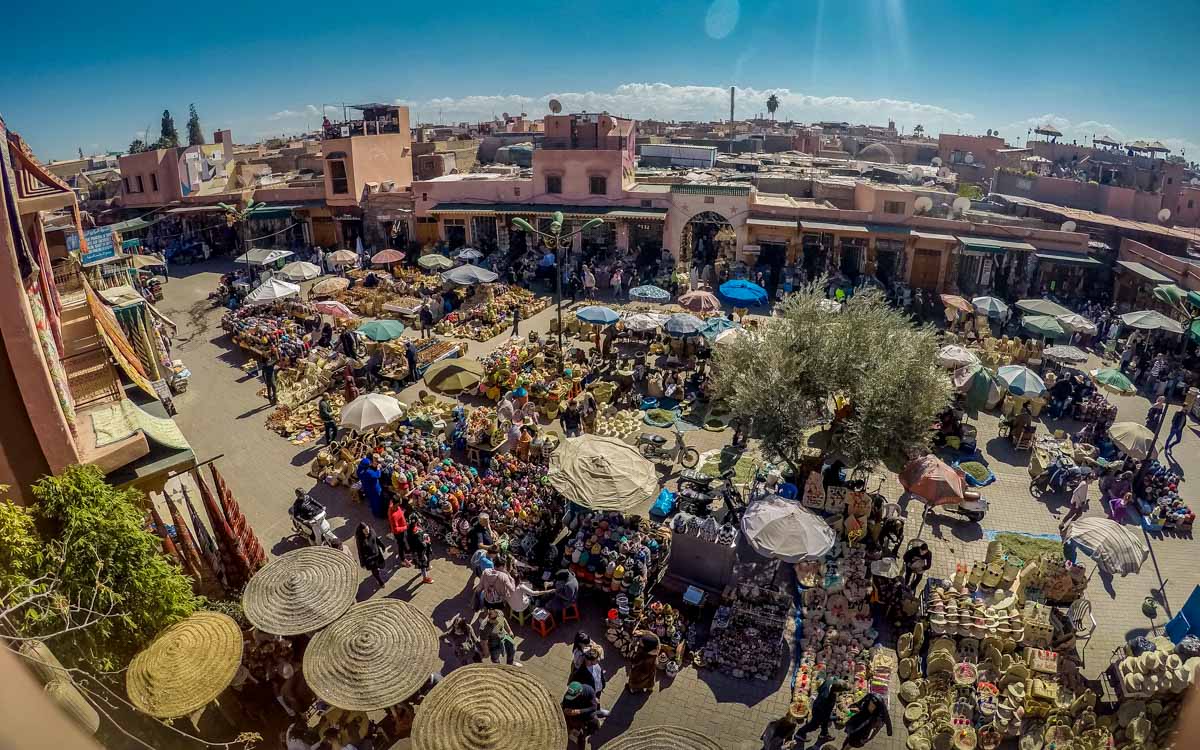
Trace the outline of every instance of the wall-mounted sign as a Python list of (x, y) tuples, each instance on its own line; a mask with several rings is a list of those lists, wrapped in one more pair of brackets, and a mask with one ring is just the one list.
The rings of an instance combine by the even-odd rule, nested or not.
[(79, 234), (73, 231), (66, 231), (65, 236), (68, 251), (80, 254), (80, 264), (87, 265), (113, 257), (116, 253), (116, 244), (119, 234), (110, 227), (106, 226), (89, 229), (84, 231), (81, 243)]

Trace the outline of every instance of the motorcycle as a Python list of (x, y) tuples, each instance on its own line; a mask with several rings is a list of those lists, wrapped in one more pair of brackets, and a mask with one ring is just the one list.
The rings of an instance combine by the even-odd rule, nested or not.
[(640, 435), (637, 444), (639, 451), (643, 457), (660, 464), (673, 465), (677, 462), (686, 468), (692, 469), (699, 463), (699, 452), (694, 448), (686, 446), (682, 432), (676, 426), (674, 430), (675, 438), (673, 445), (667, 448), (667, 439), (660, 435), (647, 433)]
[(1068, 494), (1072, 492), (1084, 478), (1091, 475), (1092, 471), (1088, 468), (1075, 465), (1067, 465), (1057, 458), (1044, 470), (1032, 479), (1030, 485), (1030, 494), (1035, 497), (1039, 497), (1046, 493), (1059, 493)]
[[(680, 510), (700, 517), (708, 517), (713, 511), (712, 502), (719, 498), (727, 509), (726, 523), (737, 523), (746, 507), (746, 501), (733, 482), (734, 472), (730, 470), (723, 473), (718, 477), (709, 476), (693, 470), (685, 470), (679, 477), (678, 492)], [(755, 484), (751, 489), (752, 497), (761, 480), (757, 478)], [(714, 486), (718, 479), (722, 483), (718, 486)]]
[(964, 493), (964, 499), (957, 504), (943, 505), (937, 507), (959, 515), (969, 521), (978, 523), (984, 518), (989, 507), (988, 502), (977, 492), (969, 490)]
[(338, 539), (333, 533), (327, 518), (327, 511), (325, 507), (310, 496), (304, 494), (299, 514), (294, 504), (288, 511), (295, 533), (304, 539), (309, 546), (325, 545), (332, 546)]

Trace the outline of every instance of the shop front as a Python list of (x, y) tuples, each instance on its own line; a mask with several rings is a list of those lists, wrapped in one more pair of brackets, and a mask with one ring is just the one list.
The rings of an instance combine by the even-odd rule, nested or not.
[(1104, 288), (1100, 283), (1100, 273), (1104, 266), (1100, 261), (1088, 255), (1062, 251), (1039, 250), (1034, 254), (1038, 264), (1036, 282), (1037, 288), (1046, 293), (1069, 297), (1089, 296), (1089, 290)]
[(856, 282), (863, 272), (867, 257), (870, 229), (863, 225), (801, 220), (803, 262), (810, 279), (825, 273), (843, 275), (852, 282)]
[(1029, 243), (988, 238), (958, 236), (956, 280), (958, 291), (966, 297), (993, 293), (1005, 298), (1012, 296), (1026, 296), (1032, 276), (1031, 262), (1036, 249)]
[(1144, 308), (1151, 303), (1153, 290), (1158, 285), (1175, 283), (1172, 279), (1137, 261), (1118, 260), (1113, 290), (1113, 302), (1118, 303), (1127, 303), (1134, 309)]

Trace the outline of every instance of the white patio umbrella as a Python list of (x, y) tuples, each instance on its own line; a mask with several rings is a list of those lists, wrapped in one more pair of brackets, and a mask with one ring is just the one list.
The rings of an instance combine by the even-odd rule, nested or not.
[(954, 370), (968, 365), (980, 363), (977, 355), (965, 348), (957, 345), (947, 345), (940, 348), (936, 354), (935, 359), (938, 365), (949, 370)]
[(977, 313), (985, 314), (990, 317), (1000, 317), (1004, 315), (1008, 312), (1008, 305), (998, 298), (987, 296), (982, 296), (971, 299)]
[(1183, 328), (1180, 323), (1159, 312), (1151, 310), (1143, 310), (1124, 314), (1120, 316), (1122, 323), (1127, 326), (1143, 330), (1161, 330), (1178, 334), (1183, 334)]
[(479, 250), (472, 248), (464, 248), (453, 256), (457, 259), (469, 262), (483, 258), (484, 254)]
[(1116, 422), (1108, 428), (1109, 436), (1117, 448), (1134, 459), (1141, 460), (1147, 457), (1155, 439), (1154, 433), (1143, 425), (1133, 422)]
[(666, 321), (668, 316), (663, 314), (647, 313), (635, 313), (624, 317), (621, 322), (624, 327), (628, 330), (636, 332), (642, 332), (655, 330), (662, 326)]
[(1084, 317), (1075, 313), (1057, 316), (1056, 319), (1063, 328), (1069, 331), (1093, 335), (1097, 333), (1098, 329), (1095, 323)]
[(747, 334), (746, 328), (732, 328), (723, 331), (718, 334), (713, 341), (714, 344), (724, 346), (733, 343)]
[(1045, 358), (1071, 364), (1079, 364), (1087, 361), (1088, 357), (1087, 353), (1077, 347), (1066, 345), (1054, 345), (1046, 348), (1043, 352)]
[(360, 396), (342, 408), (340, 425), (360, 432), (386, 425), (404, 416), (405, 406), (393, 397), (375, 393), (371, 393)]
[(1081, 550), (1095, 561), (1100, 569), (1108, 573), (1124, 576), (1138, 572), (1149, 555), (1149, 551), (1139, 533), (1107, 518), (1089, 517), (1078, 519), (1068, 526), (1064, 539), (1077, 543)]
[(245, 300), (247, 304), (258, 304), (271, 302), (293, 296), (298, 296), (301, 292), (301, 288), (296, 284), (278, 278), (272, 277), (249, 293)]
[(997, 377), (1014, 395), (1031, 395), (1036, 396), (1046, 392), (1045, 384), (1039, 376), (1027, 367), (1019, 365), (1011, 365), (998, 368)]
[(741, 528), (747, 541), (754, 550), (763, 556), (778, 559), (788, 563), (821, 558), (831, 550), (835, 542), (835, 533), (825, 521), (796, 502), (773, 494), (752, 501), (742, 517)]
[(294, 261), (283, 266), (278, 274), (289, 281), (298, 282), (311, 280), (323, 275), (320, 267), (312, 263), (301, 261)]

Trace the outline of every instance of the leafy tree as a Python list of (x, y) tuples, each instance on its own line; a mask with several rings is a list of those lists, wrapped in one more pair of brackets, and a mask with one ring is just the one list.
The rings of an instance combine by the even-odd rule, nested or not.
[(716, 388), (736, 419), (751, 419), (766, 451), (784, 460), (799, 474), (802, 454), (810, 445), (815, 428), (825, 427), (829, 438), (825, 451), (838, 453), (851, 465), (871, 466), (886, 459), (920, 451), (927, 447), (934, 418), (950, 402), (950, 382), (933, 360), (938, 345), (932, 327), (917, 328), (875, 290), (863, 290), (853, 295), (839, 313), (826, 310), (823, 278), (788, 296), (762, 332), (740, 338), (717, 351)]
[(914, 135), (923, 136), (925, 131), (923, 125), (919, 124), (914, 127), (913, 131)]
[(962, 183), (958, 186), (957, 193), (958, 196), (966, 197), (972, 200), (979, 200), (983, 198), (983, 190), (977, 185), (966, 183)]
[(779, 106), (780, 102), (778, 98), (775, 94), (771, 94), (766, 103), (767, 109), (773, 120)]
[(187, 123), (188, 137), (188, 141), (189, 145), (203, 145), (205, 141), (198, 114), (194, 104), (189, 105), (189, 118)]
[(150, 146), (141, 138), (137, 138), (130, 143), (127, 150), (131, 154), (140, 153), (149, 150)]
[[(160, 539), (145, 528), (143, 498), (136, 490), (119, 490), (105, 483), (102, 473), (95, 467), (71, 466), (58, 477), (45, 477), (32, 488), (38, 502), (28, 511), (6, 502), (0, 515), (0, 536), (6, 547), (0, 582), (16, 575), (39, 581), (38, 585), (51, 592), (31, 604), (54, 602), (55, 606), (36, 606), (21, 613), (26, 636), (74, 630), (71, 646), (73, 661), (107, 670), (123, 663), (165, 627), (192, 613), (197, 603), (188, 578), (161, 553)], [(28, 595), (8, 589), (4, 604), (10, 605)]]
[(179, 136), (172, 116), (169, 110), (164, 110), (162, 115), (160, 129), (160, 138), (158, 142), (157, 148), (172, 148), (179, 145)]

